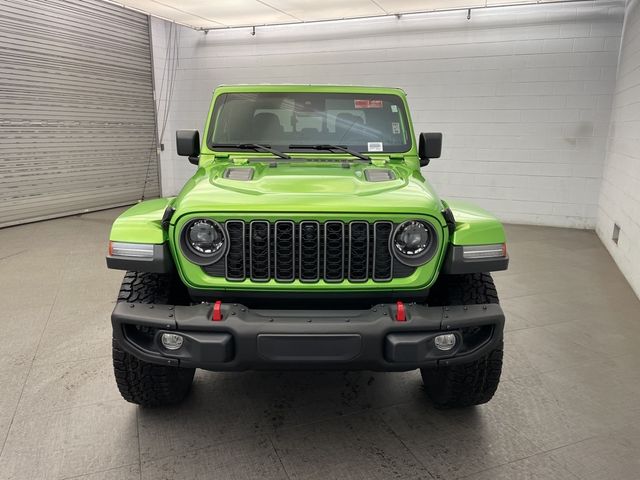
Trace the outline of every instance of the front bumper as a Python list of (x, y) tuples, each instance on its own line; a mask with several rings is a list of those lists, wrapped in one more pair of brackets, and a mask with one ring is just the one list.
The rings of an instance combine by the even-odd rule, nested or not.
[[(194, 367), (217, 371), (229, 371), (271, 369), (326, 369), (400, 371), (472, 361), (496, 347), (503, 340), (504, 314), (498, 304), (440, 307), (430, 307), (414, 304), (405, 304), (406, 321), (397, 321), (397, 304), (379, 304), (367, 310), (266, 310), (249, 309), (241, 304), (221, 304), (222, 321), (212, 321), (214, 305), (205, 303), (191, 306), (152, 305), (135, 303), (117, 303), (112, 315), (114, 337), (122, 349), (147, 362), (186, 367)], [(182, 348), (170, 352), (161, 345), (160, 338), (163, 332), (178, 333), (184, 338)], [(442, 333), (456, 334), (456, 345), (452, 350), (443, 351), (436, 349), (433, 338)]]

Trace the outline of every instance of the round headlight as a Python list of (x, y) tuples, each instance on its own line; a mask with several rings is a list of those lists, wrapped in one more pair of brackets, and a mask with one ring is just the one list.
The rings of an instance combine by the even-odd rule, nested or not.
[(411, 220), (398, 225), (392, 238), (392, 244), (393, 250), (397, 258), (403, 263), (410, 266), (417, 266), (425, 263), (432, 258), (436, 251), (437, 247), (437, 238), (435, 230), (428, 222), (417, 220)]
[(192, 248), (194, 252), (203, 256), (209, 256), (214, 254), (222, 248), (224, 241), (223, 233), (219, 226), (208, 220), (198, 220), (190, 225), (188, 232), (188, 245)]
[(192, 262), (200, 264), (211, 264), (218, 260), (224, 253), (226, 245), (226, 240), (224, 231), (220, 224), (214, 221), (206, 219), (198, 219), (190, 221), (183, 229), (182, 234), (182, 244), (188, 248), (183, 248), (183, 252)]

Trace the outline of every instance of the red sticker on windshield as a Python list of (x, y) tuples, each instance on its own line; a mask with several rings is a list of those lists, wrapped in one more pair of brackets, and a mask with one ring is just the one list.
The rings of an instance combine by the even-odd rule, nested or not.
[(383, 108), (383, 101), (381, 100), (373, 100), (359, 99), (355, 99), (354, 101), (354, 105), (356, 109), (382, 108)]

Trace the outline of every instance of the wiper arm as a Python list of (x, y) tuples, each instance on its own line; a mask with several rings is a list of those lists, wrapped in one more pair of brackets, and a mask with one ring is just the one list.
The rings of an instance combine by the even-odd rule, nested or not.
[(342, 152), (347, 153), (360, 159), (367, 161), (371, 161), (371, 158), (369, 156), (362, 154), (358, 152), (342, 146), (325, 144), (320, 144), (316, 145), (290, 145), (289, 148), (292, 149), (310, 149), (317, 150), (338, 151)]
[(253, 143), (233, 144), (229, 144), (215, 143), (211, 145), (212, 147), (229, 148), (249, 149), (254, 150), (260, 152), (267, 152), (284, 159), (290, 159), (291, 157), (287, 154), (271, 148), (270, 145), (257, 144)]

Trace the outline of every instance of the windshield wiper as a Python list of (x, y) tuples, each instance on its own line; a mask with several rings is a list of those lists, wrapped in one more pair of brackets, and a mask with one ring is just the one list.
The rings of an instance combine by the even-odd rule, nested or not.
[(367, 161), (371, 161), (371, 158), (369, 156), (362, 154), (358, 152), (342, 146), (326, 144), (319, 144), (317, 145), (289, 145), (289, 149), (310, 149), (317, 150), (338, 151), (342, 152), (347, 153), (360, 159)]
[(214, 143), (210, 147), (228, 148), (249, 149), (254, 150), (260, 152), (267, 152), (284, 159), (290, 159), (291, 157), (287, 154), (271, 148), (270, 145), (258, 144), (253, 143), (231, 144)]

